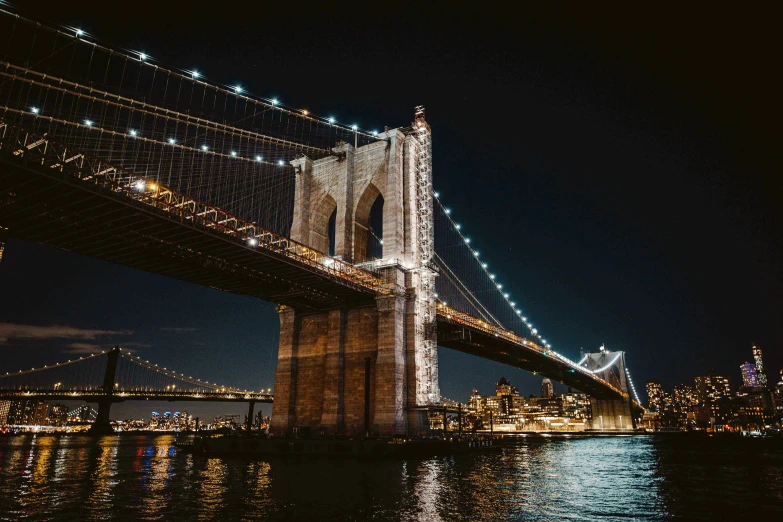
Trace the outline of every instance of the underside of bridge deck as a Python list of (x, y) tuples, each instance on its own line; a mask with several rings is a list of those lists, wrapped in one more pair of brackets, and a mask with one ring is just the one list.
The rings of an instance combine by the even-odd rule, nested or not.
[(7, 227), (10, 236), (52, 247), (86, 255), (107, 261), (237, 294), (250, 296), (293, 307), (303, 312), (374, 303), (375, 292), (348, 283), (271, 251), (251, 248), (241, 240), (198, 225), (98, 186), (71, 177), (31, 161), (27, 162), (2, 150), (0, 154), (0, 226)]

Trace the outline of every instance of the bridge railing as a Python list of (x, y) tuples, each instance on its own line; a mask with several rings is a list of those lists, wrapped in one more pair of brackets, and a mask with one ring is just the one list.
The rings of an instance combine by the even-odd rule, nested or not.
[[(112, 399), (119, 401), (136, 399), (141, 400), (149, 398), (161, 398), (161, 400), (192, 400), (196, 399), (207, 400), (249, 401), (266, 402), (273, 402), (273, 394), (258, 392), (205, 392), (158, 390), (133, 390), (129, 391), (117, 391), (111, 394)], [(99, 399), (107, 396), (105, 391), (93, 388), (73, 390), (51, 389), (37, 389), (11, 390), (0, 388), (0, 399), (7, 400), (18, 400), (36, 398), (56, 398), (63, 400), (70, 398), (82, 400), (87, 399)]]
[(46, 136), (29, 132), (0, 118), (0, 151), (34, 162), (77, 179), (100, 187), (131, 200), (159, 210), (182, 221), (193, 223), (243, 242), (244, 246), (251, 249), (262, 249), (289, 259), (306, 266), (321, 274), (352, 287), (390, 295), (395, 289), (375, 271), (358, 267), (322, 253), (286, 237), (264, 229), (257, 224), (235, 216), (218, 208), (175, 191), (157, 182), (148, 180), (130, 171), (52, 140)]
[(576, 371), (599, 382), (606, 387), (611, 389), (621, 396), (627, 399), (629, 395), (607, 381), (567, 358), (552, 350), (544, 348), (534, 342), (517, 335), (509, 331), (460, 311), (454, 309), (439, 302), (437, 304), (437, 312), (448, 320), (455, 322), (497, 337), (539, 353), (547, 357), (557, 359), (569, 366)]

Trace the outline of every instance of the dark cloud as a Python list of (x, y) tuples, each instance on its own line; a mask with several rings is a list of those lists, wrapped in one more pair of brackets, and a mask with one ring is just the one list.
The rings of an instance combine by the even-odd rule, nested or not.
[(23, 340), (66, 339), (94, 340), (101, 336), (114, 335), (131, 335), (134, 331), (126, 330), (112, 330), (86, 329), (63, 325), (52, 325), (48, 326), (36, 325), (30, 325), (7, 323), (0, 323), (0, 343), (4, 343), (12, 339)]

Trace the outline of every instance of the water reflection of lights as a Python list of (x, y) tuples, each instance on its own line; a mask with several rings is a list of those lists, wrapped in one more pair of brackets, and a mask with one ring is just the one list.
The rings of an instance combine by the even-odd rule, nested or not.
[(414, 493), (416, 497), (418, 510), (420, 520), (434, 521), (438, 521), (442, 520), (439, 509), (443, 502), (442, 495), (442, 491), (444, 487), (443, 461), (433, 460), (421, 462), (417, 470), (417, 481)]

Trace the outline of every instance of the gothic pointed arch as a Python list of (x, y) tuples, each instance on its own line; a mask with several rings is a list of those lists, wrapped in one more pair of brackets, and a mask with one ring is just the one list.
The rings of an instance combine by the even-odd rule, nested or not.
[(337, 208), (337, 204), (335, 200), (330, 194), (326, 194), (322, 198), (315, 206), (311, 217), (310, 246), (316, 250), (327, 254), (334, 255), (335, 247), (335, 232), (334, 223), (336, 216)]
[(357, 201), (354, 214), (354, 239), (353, 260), (357, 263), (383, 257), (383, 207), (384, 199), (382, 193), (373, 183), (369, 183)]

